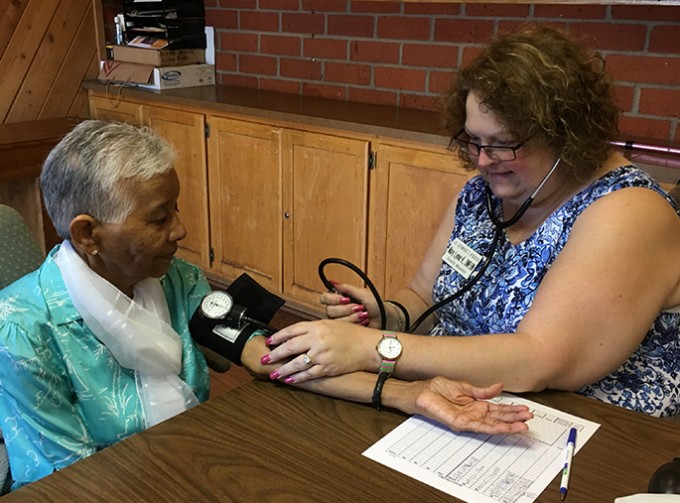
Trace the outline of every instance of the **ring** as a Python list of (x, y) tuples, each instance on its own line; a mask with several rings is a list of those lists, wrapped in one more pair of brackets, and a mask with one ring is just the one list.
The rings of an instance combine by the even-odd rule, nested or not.
[(312, 361), (310, 357), (306, 354), (304, 354), (303, 357), (303, 363), (306, 365), (311, 365), (312, 363)]

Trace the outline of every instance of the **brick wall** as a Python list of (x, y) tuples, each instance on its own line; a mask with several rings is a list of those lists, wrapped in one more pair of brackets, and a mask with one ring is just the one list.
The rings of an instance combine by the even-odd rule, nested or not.
[(623, 111), (620, 127), (626, 135), (680, 142), (680, 7), (665, 6), (524, 4), (487, 4), (374, 2), (350, 0), (205, 0), (207, 23), (215, 27), (218, 83), (336, 99), (422, 109), (437, 109), (440, 94), (450, 82), (456, 68), (472, 58), (494, 34), (530, 20), (565, 29), (602, 53), (609, 71), (616, 83), (616, 97)]

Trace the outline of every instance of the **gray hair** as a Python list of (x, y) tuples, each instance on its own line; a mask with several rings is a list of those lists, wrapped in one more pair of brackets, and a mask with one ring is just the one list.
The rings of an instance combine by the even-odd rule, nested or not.
[(96, 120), (88, 120), (79, 124), (58, 143), (46, 158), (40, 177), (40, 183), (46, 209), (60, 237), (68, 240), (70, 236), (69, 225), (78, 214), (87, 214), (103, 223), (122, 223), (134, 209), (134, 203), (127, 191), (123, 190), (121, 182), (127, 179), (137, 179), (144, 181), (172, 170), (176, 155), (172, 146), (149, 127), (137, 127), (129, 124)]

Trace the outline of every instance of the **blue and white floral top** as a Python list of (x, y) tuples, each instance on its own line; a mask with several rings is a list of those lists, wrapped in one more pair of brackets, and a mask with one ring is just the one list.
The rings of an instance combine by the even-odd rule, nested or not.
[[(513, 333), (531, 306), (536, 292), (544, 276), (565, 245), (576, 220), (583, 210), (596, 200), (618, 189), (629, 187), (645, 187), (660, 193), (680, 213), (663, 189), (644, 172), (633, 166), (625, 166), (608, 173), (561, 206), (524, 242), (513, 245), (502, 232), (497, 250), (486, 272), (472, 289), (457, 300), (440, 309), (438, 322), (431, 335), (473, 335), (495, 333)], [(583, 388), (579, 392), (612, 404), (657, 416), (680, 415), (680, 312), (660, 312), (636, 352), (619, 368), (603, 379)], [(456, 223), (449, 244), (457, 237), (481, 255), (485, 255), (490, 248), (495, 229), (486, 211), (484, 183), (481, 177), (475, 177), (466, 184), (459, 197), (455, 214)], [(433, 301), (438, 302), (459, 289), (466, 280), (443, 261), (442, 266), (433, 288)], [(496, 199), (496, 210), (500, 211), (500, 205)]]
[[(57, 246), (50, 253), (39, 269), (0, 291), (0, 426), (5, 438), (15, 489), (65, 467), (145, 428), (144, 418), (133, 371), (122, 367), (83, 322), (67, 292), (61, 272), (53, 259)], [(181, 377), (193, 390), (199, 401), (207, 401), (209, 394), (209, 372), (203, 355), (193, 342), (188, 329), (189, 320), (210, 287), (200, 269), (175, 257), (161, 283), (168, 303), (172, 325), (183, 342)]]

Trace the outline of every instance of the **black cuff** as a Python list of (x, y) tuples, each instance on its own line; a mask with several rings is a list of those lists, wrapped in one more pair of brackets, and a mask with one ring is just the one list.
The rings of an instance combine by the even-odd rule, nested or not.
[(245, 345), (252, 334), (259, 329), (250, 324), (246, 324), (239, 329), (233, 329), (226, 325), (221, 325), (217, 322), (204, 318), (197, 309), (189, 324), (189, 328), (192, 338), (198, 343), (208, 348), (225, 357), (237, 365), (242, 365), (241, 360), (241, 356)]

